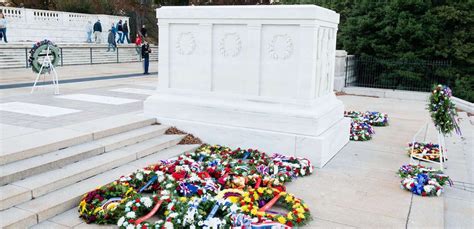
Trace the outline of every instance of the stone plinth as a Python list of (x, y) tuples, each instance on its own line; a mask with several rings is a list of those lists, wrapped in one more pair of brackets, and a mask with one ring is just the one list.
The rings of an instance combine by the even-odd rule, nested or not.
[(344, 105), (333, 94), (336, 36), (339, 15), (331, 10), (312, 5), (304, 6), (235, 6), (191, 7), (163, 7), (157, 10), (160, 34), (159, 81), (156, 94), (147, 99), (144, 106), (145, 113), (158, 118), (159, 122), (169, 124), (194, 134), (211, 144), (256, 148), (269, 152), (278, 152), (311, 158), (316, 166), (321, 167), (341, 149), (348, 141), (349, 121), (343, 118)]
[(87, 39), (87, 34), (86, 29), (88, 21), (91, 21), (93, 25), (99, 18), (102, 25), (102, 43), (107, 43), (108, 30), (111, 28), (112, 23), (116, 24), (120, 20), (129, 22), (129, 17), (107, 15), (74, 13), (68, 12), (41, 10), (24, 8), (4, 7), (0, 7), (0, 11), (3, 12), (7, 21), (7, 37), (9, 42), (19, 42), (32, 41), (34, 42), (47, 39), (57, 43), (84, 43)]

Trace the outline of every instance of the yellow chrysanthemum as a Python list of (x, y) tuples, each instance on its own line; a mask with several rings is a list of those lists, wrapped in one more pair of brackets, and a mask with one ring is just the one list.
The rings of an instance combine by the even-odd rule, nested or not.
[(300, 207), (295, 210), (299, 213), (303, 213), (306, 211), (301, 207)]
[(248, 197), (249, 195), (248, 191), (247, 193), (246, 191), (243, 195), (243, 197)]
[(274, 192), (270, 189), (268, 189), (265, 191), (269, 194), (272, 194)]
[(166, 216), (169, 215), (169, 211), (168, 210), (164, 212), (165, 217)]
[(251, 210), (251, 214), (254, 215), (256, 215), (258, 211), (258, 210), (254, 208), (254, 209)]
[(180, 200), (182, 202), (186, 202), (187, 200), (187, 198), (185, 197), (181, 197)]
[(126, 197), (130, 192), (134, 191), (134, 189), (130, 187), (125, 194)]
[(305, 208), (309, 208), (307, 204), (303, 204), (304, 209)]
[(244, 200), (246, 202), (250, 202), (252, 200), (248, 197), (245, 197)]
[(282, 196), (287, 195), (287, 193), (285, 192), (280, 192), (281, 197)]
[(264, 190), (263, 188), (259, 187), (257, 190), (258, 193), (262, 194)]
[(288, 220), (293, 220), (293, 216), (292, 212), (289, 212), (287, 215)]
[(257, 200), (259, 199), (259, 195), (256, 193), (254, 193), (254, 199)]
[(278, 222), (282, 224), (285, 224), (286, 223), (286, 219), (283, 217), (281, 216), (277, 218)]
[(228, 200), (233, 203), (237, 203), (239, 200), (239, 198), (234, 196), (230, 197), (228, 197)]
[(118, 205), (118, 203), (116, 202), (115, 202), (108, 204), (107, 209), (107, 210), (111, 211), (115, 210)]
[(288, 195), (287, 195), (285, 199), (287, 203), (288, 202), (289, 203), (293, 201), (293, 200), (292, 196)]
[(84, 200), (82, 200), (79, 206), (81, 207), (80, 214), (82, 214), (86, 209), (86, 201)]
[(96, 207), (93, 212), (93, 214), (95, 214), (103, 209), (100, 207)]
[(248, 210), (248, 206), (245, 205), (241, 207), (242, 211), (247, 212)]
[(300, 213), (299, 212), (298, 217), (301, 219), (305, 219), (305, 218), (304, 214)]

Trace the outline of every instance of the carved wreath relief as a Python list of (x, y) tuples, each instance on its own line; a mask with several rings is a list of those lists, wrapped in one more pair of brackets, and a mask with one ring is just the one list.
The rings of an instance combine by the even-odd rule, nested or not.
[(286, 34), (276, 34), (278, 35), (274, 35), (269, 45), (268, 51), (271, 57), (276, 60), (280, 59), (282, 60), (287, 59), (292, 55), (294, 47), (293, 46), (293, 42), (290, 36)]
[(234, 57), (238, 56), (242, 48), (242, 43), (240, 37), (237, 33), (233, 32), (235, 33), (226, 33), (220, 40), (218, 45), (221, 55), (225, 57)]
[(195, 51), (196, 47), (196, 42), (193, 33), (189, 32), (181, 32), (177, 38), (176, 45), (177, 52), (182, 55), (190, 55)]

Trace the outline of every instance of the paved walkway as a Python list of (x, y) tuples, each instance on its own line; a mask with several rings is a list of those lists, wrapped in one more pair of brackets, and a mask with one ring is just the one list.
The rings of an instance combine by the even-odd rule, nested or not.
[[(306, 201), (310, 206), (314, 220), (310, 222), (309, 227), (339, 228), (344, 227), (379, 228), (416, 228), (420, 227), (438, 228), (442, 227), (457, 228), (473, 228), (473, 205), (472, 138), (473, 126), (465, 119), (462, 123), (464, 139), (454, 136), (447, 139), (450, 156), (447, 172), (456, 182), (454, 187), (448, 187), (442, 198), (421, 198), (399, 188), (400, 180), (395, 173), (401, 165), (409, 162), (405, 149), (406, 145), (415, 133), (425, 122), (430, 120), (427, 112), (425, 102), (352, 96), (339, 96), (349, 110), (374, 110), (388, 113), (390, 118), (390, 127), (376, 127), (376, 134), (373, 140), (366, 142), (350, 142), (322, 169), (316, 170), (314, 175), (289, 183), (288, 190)], [(105, 117), (125, 113), (142, 111), (142, 101), (152, 92), (157, 82), (157, 76), (150, 76), (98, 81), (94, 81), (61, 85), (61, 96), (52, 95), (51, 87), (43, 88), (33, 95), (29, 94), (29, 88), (21, 88), (1, 90), (0, 117), (1, 139), (11, 138), (28, 133)], [(428, 138), (434, 139), (434, 132), (431, 126)]]
[[(143, 73), (143, 62), (136, 62), (132, 63), (97, 64), (91, 65), (79, 65), (56, 67), (60, 82), (66, 80), (66, 81), (74, 79), (77, 80), (83, 80), (89, 78), (93, 78), (98, 79), (106, 77), (116, 77), (137, 76)], [(25, 83), (32, 85), (35, 79), (36, 75), (30, 68), (18, 68), (16, 69), (2, 69), (0, 72), (0, 88), (9, 86), (14, 87)], [(155, 61), (150, 63), (150, 72), (156, 76), (159, 63)], [(46, 76), (45, 80), (50, 82), (49, 76)]]

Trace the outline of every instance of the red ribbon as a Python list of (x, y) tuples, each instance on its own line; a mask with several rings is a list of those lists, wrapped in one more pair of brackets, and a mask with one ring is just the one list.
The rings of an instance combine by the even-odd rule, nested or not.
[(150, 218), (157, 212), (161, 205), (163, 201), (164, 200), (159, 200), (151, 211), (146, 215), (140, 218), (135, 221), (135, 225), (137, 225), (145, 221)]

